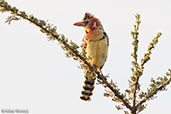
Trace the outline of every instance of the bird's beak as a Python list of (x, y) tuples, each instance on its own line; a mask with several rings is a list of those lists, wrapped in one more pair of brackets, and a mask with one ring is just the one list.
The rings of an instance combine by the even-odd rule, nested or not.
[(84, 28), (85, 24), (84, 22), (76, 22), (78, 23), (74, 23), (73, 25), (78, 26), (83, 26)]

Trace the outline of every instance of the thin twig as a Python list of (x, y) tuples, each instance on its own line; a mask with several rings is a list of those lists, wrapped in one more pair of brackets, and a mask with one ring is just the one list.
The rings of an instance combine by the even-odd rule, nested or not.
[(154, 91), (153, 95), (146, 97), (135, 106), (138, 107), (145, 102), (151, 98), (156, 94), (157, 94), (158, 91), (163, 90), (163, 88), (166, 86), (163, 85), (161, 86)]
[[(155, 90), (152, 94), (147, 96), (136, 105), (136, 107), (138, 107), (142, 104), (148, 100), (149, 100), (154, 97), (155, 94), (157, 94), (157, 92), (164, 90), (165, 90), (166, 86), (169, 85), (170, 81), (171, 83), (171, 76), (170, 79), (163, 85), (162, 85)], [(170, 73), (170, 75), (171, 75), (171, 74)]]
[[(140, 23), (141, 23), (140, 19), (140, 15), (138, 14), (134, 17), (136, 17), (136, 25), (134, 25), (134, 32), (131, 32), (133, 38), (133, 42), (132, 45), (134, 46), (134, 50), (133, 51), (132, 56), (134, 60), (134, 65), (132, 65), (136, 68), (135, 69), (134, 73), (136, 74), (135, 77), (134, 87), (133, 96), (133, 109), (135, 107), (136, 101), (136, 96), (139, 83), (139, 77), (140, 77), (139, 73), (140, 75), (139, 70), (139, 65), (137, 61), (138, 59), (137, 50), (138, 52), (138, 41), (139, 43), (138, 39), (139, 31), (138, 33)], [(135, 111), (137, 110), (135, 109), (134, 109)]]

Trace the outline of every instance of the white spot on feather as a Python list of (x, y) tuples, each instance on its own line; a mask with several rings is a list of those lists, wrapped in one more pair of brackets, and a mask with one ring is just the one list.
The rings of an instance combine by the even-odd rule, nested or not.
[(97, 23), (95, 22), (94, 21), (93, 27), (96, 28), (97, 27)]

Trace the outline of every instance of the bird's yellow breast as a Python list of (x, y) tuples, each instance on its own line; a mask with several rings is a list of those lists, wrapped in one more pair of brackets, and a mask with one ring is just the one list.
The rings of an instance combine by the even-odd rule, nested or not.
[(97, 41), (91, 40), (87, 40), (87, 46), (86, 50), (89, 63), (96, 67), (97, 68), (101, 68), (104, 64), (106, 60), (107, 56), (108, 50), (107, 38), (102, 39), (104, 40), (95, 40)]

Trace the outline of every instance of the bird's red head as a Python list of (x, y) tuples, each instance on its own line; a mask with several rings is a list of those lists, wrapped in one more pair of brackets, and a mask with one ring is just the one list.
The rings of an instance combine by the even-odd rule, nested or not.
[(85, 29), (89, 31), (89, 30), (93, 30), (97, 28), (102, 26), (99, 20), (95, 17), (93, 17), (95, 16), (89, 13), (85, 13), (85, 15), (82, 21), (80, 22), (74, 23), (75, 26), (81, 26), (85, 28)]

